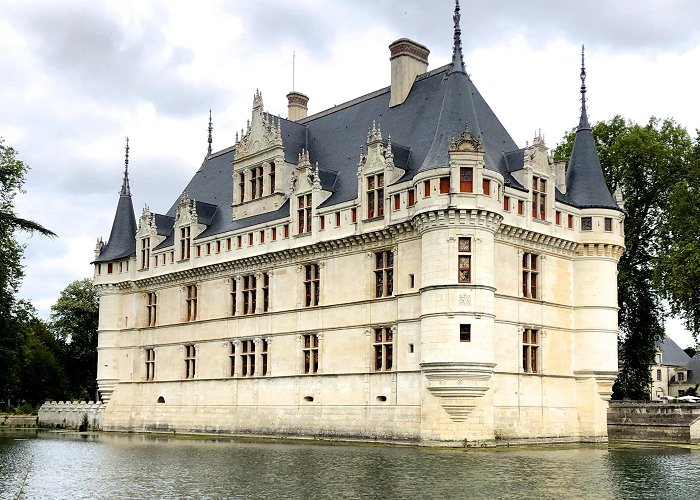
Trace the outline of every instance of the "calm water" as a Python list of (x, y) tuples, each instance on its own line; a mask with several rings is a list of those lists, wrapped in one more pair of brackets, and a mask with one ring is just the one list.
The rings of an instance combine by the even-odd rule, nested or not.
[(9, 434), (0, 432), (0, 498), (71, 498), (154, 498), (356, 499), (558, 498), (700, 498), (700, 451), (672, 448), (626, 449), (589, 448), (524, 450), (471, 451), (382, 446), (286, 443), (251, 443), (226, 440), (195, 440), (126, 435), (84, 435), (41, 431)]

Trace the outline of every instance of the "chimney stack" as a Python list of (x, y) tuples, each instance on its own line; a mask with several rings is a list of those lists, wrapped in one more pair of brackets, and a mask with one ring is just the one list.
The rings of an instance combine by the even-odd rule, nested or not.
[(417, 76), (423, 74), (427, 71), (428, 63), (428, 56), (430, 52), (427, 47), (406, 38), (401, 38), (389, 45), (391, 66), (391, 90), (390, 107), (403, 103), (407, 97)]
[(299, 92), (293, 91), (287, 94), (288, 102), (288, 119), (295, 122), (307, 117), (309, 97)]

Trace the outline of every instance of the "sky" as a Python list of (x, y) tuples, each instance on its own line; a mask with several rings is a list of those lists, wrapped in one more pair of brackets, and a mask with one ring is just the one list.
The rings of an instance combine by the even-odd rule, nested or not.
[[(96, 238), (108, 238), (122, 180), (125, 138), (130, 140), (130, 182), (137, 219), (145, 203), (155, 212), (166, 213), (206, 156), (209, 109), (213, 117), (213, 148), (218, 151), (234, 144), (235, 133), (246, 126), (256, 88), (262, 92), (266, 112), (287, 117), (286, 94), (293, 88), (308, 95), (310, 115), (390, 84), (389, 43), (404, 36), (429, 47), (429, 70), (450, 63), (453, 43), (453, 0), (258, 0), (254, 1), (104, 0), (1, 0), (0, 29), (0, 137), (18, 150), (19, 158), (30, 166), (24, 193), (15, 201), (18, 215), (40, 222), (60, 236), (53, 240), (37, 236), (25, 237), (25, 278), (20, 294), (34, 303), (42, 317), (47, 317), (62, 288), (74, 280), (91, 276)], [(693, 135), (700, 126), (700, 102), (696, 97), (700, 70), (700, 3), (695, 0), (472, 0), (461, 2), (462, 43), (468, 73), (503, 124), (521, 148), (540, 131), (551, 149), (578, 123), (581, 45), (585, 43), (589, 115), (592, 123), (618, 115), (643, 124), (651, 117), (673, 118)], [(694, 343), (679, 320), (668, 320), (668, 333), (683, 347)]]

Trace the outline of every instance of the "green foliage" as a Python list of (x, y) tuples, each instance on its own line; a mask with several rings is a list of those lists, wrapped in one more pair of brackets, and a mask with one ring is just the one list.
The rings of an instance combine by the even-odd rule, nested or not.
[[(618, 279), (619, 323), (619, 357), (621, 370), (615, 386), (615, 396), (643, 400), (649, 398), (650, 374), (648, 365), (653, 361), (656, 342), (664, 336), (663, 320), (665, 315), (662, 299), (668, 299), (673, 312), (684, 314), (689, 326), (693, 326), (691, 318), (700, 318), (700, 292), (696, 295), (680, 282), (686, 271), (686, 263), (698, 261), (694, 284), (700, 287), (700, 249), (681, 239), (682, 228), (690, 235), (690, 227), (697, 227), (699, 205), (690, 191), (688, 179), (693, 169), (692, 155), (698, 152), (698, 143), (694, 143), (684, 128), (673, 121), (651, 118), (646, 125), (637, 125), (617, 116), (609, 121), (597, 123), (592, 129), (603, 170), (608, 186), (621, 188), (627, 214), (625, 221), (626, 250), (620, 261)], [(575, 134), (573, 130), (554, 151), (555, 160), (566, 161), (570, 155)], [(687, 205), (695, 203), (694, 211)]]
[(50, 328), (54, 336), (62, 345), (63, 360), (68, 385), (73, 395), (83, 400), (91, 399), (96, 389), (97, 345), (98, 311), (98, 299), (90, 278), (71, 282), (62, 292), (52, 310)]

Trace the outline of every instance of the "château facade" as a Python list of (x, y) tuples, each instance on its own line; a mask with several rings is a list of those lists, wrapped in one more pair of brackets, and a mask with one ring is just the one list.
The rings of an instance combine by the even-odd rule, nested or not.
[(523, 149), (517, 146), (471, 81), (463, 62), (457, 3), (452, 62), (428, 72), (428, 48), (404, 38), (390, 44), (391, 86), (308, 117), (306, 95), (290, 92), (288, 120), (266, 113), (261, 92), (255, 92), (250, 122), (229, 148), (214, 153), (210, 148), (202, 165), (167, 214), (157, 214), (145, 208), (136, 224), (126, 168), (112, 232), (106, 244), (97, 241), (94, 282), (100, 297), (98, 387), (105, 406), (103, 428), (115, 430), (144, 430), (391, 440), (429, 444), (498, 443), (524, 440), (585, 441), (607, 440), (606, 411), (617, 369), (617, 264), (624, 247), (622, 198), (606, 187), (586, 113), (585, 72), (582, 64), (582, 109), (570, 163), (554, 163), (541, 137)]

